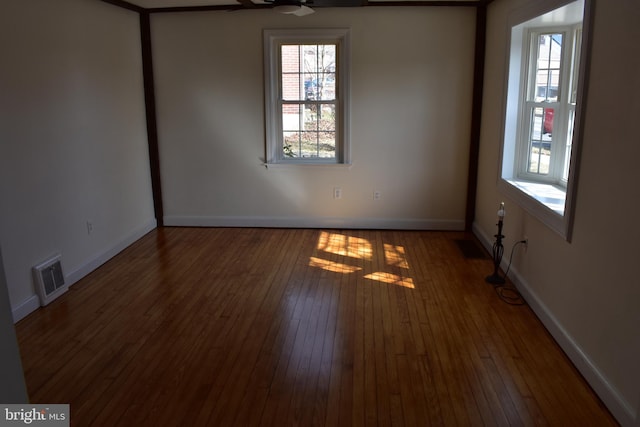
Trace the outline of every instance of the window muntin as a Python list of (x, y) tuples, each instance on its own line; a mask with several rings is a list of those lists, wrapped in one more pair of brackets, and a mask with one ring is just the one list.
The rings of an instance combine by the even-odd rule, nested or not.
[(307, 30), (265, 30), (265, 86), (266, 94), (267, 164), (293, 163), (350, 164), (348, 140), (348, 105), (348, 63), (349, 31), (345, 29), (311, 29)]

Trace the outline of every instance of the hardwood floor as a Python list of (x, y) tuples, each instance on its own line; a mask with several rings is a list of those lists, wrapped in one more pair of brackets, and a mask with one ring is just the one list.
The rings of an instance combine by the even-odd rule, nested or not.
[(560, 426), (617, 425), (528, 307), (504, 304), (483, 278), (493, 270), (489, 259), (465, 259), (454, 241), (466, 235), (454, 232), (270, 229), (167, 228), (155, 230), (78, 283), (54, 303), (31, 314), (16, 326), (31, 403), (70, 403), (73, 426), (296, 426), (556, 425)]

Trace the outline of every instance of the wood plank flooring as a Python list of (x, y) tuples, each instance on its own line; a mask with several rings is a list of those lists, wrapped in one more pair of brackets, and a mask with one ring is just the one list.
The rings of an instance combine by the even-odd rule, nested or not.
[(167, 228), (154, 230), (75, 285), (65, 295), (19, 322), (16, 326), (31, 403), (70, 403), (73, 426), (427, 426), (506, 425), (601, 426), (617, 424), (528, 307), (504, 304), (483, 278), (492, 272), (491, 260), (465, 259), (454, 240), (469, 237), (458, 232), (273, 229)]

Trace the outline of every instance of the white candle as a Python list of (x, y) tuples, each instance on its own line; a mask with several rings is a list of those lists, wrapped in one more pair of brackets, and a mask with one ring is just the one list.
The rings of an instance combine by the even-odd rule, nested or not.
[(497, 213), (498, 214), (498, 218), (500, 221), (504, 219), (505, 213), (505, 208), (504, 210), (505, 205), (504, 202), (501, 202), (500, 205), (500, 207)]

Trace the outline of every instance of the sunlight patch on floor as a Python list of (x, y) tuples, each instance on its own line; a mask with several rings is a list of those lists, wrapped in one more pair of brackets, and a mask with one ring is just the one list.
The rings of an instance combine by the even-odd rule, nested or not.
[(386, 264), (390, 265), (395, 266), (400, 268), (409, 269), (408, 261), (406, 260), (405, 251), (404, 247), (385, 243), (384, 246)]
[(317, 267), (327, 271), (335, 272), (340, 273), (353, 273), (357, 271), (362, 270), (362, 268), (356, 266), (352, 266), (344, 264), (315, 257), (310, 257), (309, 266), (313, 267)]
[[(408, 274), (410, 269), (404, 246), (383, 243), (384, 263), (381, 254), (377, 255), (380, 263), (374, 262), (374, 248), (370, 240), (334, 232), (322, 231), (319, 236), (317, 247), (319, 253), (309, 258), (309, 266), (320, 268), (326, 271), (345, 274), (350, 274), (362, 271), (363, 279), (415, 289), (414, 280)], [(322, 258), (321, 252), (339, 256), (344, 263)], [(383, 271), (377, 271), (381, 269), (389, 269), (395, 272)], [(355, 265), (349, 264), (352, 259)]]
[(402, 277), (395, 274), (383, 272), (374, 272), (364, 276), (365, 279), (372, 280), (388, 284), (391, 284), (413, 289), (415, 288), (415, 286), (412, 278), (408, 277)]
[(341, 256), (345, 256), (357, 259), (371, 260), (373, 252), (372, 245), (368, 240), (338, 233), (322, 231), (320, 235), (317, 247), (320, 250)]

